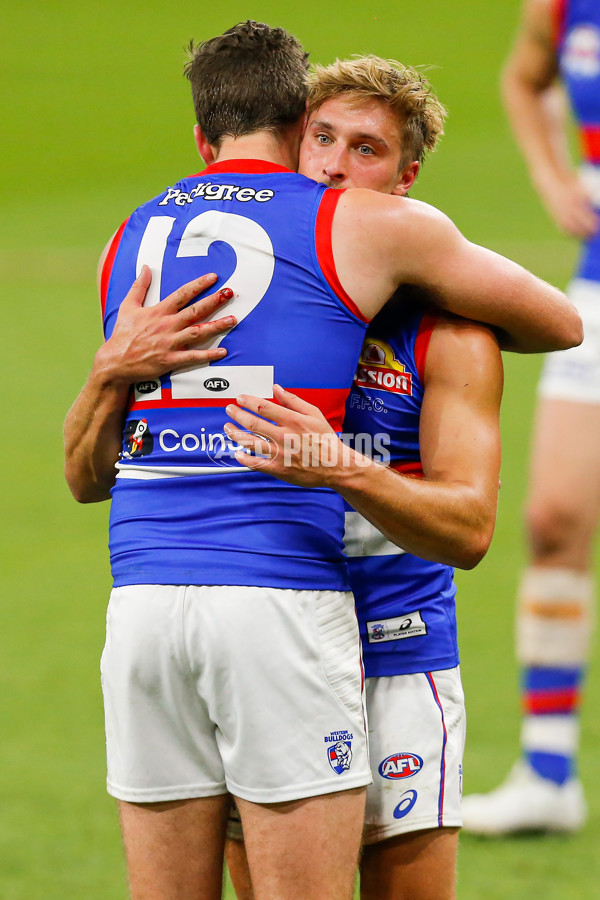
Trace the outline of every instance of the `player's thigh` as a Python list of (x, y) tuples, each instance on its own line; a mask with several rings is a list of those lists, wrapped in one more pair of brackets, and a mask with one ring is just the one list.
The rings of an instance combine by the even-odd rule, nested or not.
[(366, 679), (366, 688), (370, 754), (373, 783), (368, 787), (364, 837), (365, 846), (396, 836), (432, 828), (457, 827), (462, 824), (461, 811), (462, 766), (466, 726), (464, 699), (459, 667), (431, 672)]
[(531, 463), (530, 487), (527, 508), (528, 521), (535, 536), (539, 532), (540, 539), (559, 540), (560, 535), (554, 536), (553, 531), (565, 531), (565, 540), (580, 542), (591, 536), (596, 527), (600, 510), (600, 456), (597, 449), (600, 444), (600, 405), (578, 403), (562, 399), (544, 398), (540, 402), (536, 418)]
[(119, 803), (120, 816), (128, 867), (132, 900), (220, 900), (222, 889), (222, 875), (226, 817), (229, 809), (229, 795), (153, 804)]
[(456, 896), (456, 865), (458, 841), (458, 828), (442, 828), (402, 834), (364, 847), (360, 869), (361, 900), (453, 900)]
[(280, 900), (352, 900), (361, 838), (365, 799), (365, 788), (357, 788), (284, 803), (270, 804), (255, 804), (236, 797), (243, 825), (244, 837), (254, 900), (269, 900), (275, 896)]
[[(202, 696), (195, 671), (207, 663), (208, 648), (202, 638), (204, 629), (196, 620), (203, 614), (202, 603), (189, 610), (188, 588), (166, 585), (135, 585), (113, 589), (107, 615), (107, 635), (101, 665), (105, 710), (109, 792), (118, 799), (135, 803), (151, 803), (226, 794), (225, 776), (206, 699)], [(190, 657), (188, 639), (190, 631), (197, 637), (194, 641), (195, 658)]]

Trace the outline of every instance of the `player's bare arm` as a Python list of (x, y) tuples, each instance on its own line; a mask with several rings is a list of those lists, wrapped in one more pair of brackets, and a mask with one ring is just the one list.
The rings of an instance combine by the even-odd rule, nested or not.
[(65, 477), (74, 496), (79, 502), (97, 502), (109, 499), (116, 475), (115, 465), (121, 450), (123, 423), (131, 384), (136, 381), (160, 376), (179, 367), (202, 364), (225, 357), (225, 348), (202, 349), (201, 344), (235, 326), (235, 317), (228, 316), (209, 322), (204, 321), (229, 300), (232, 292), (220, 291), (191, 303), (194, 298), (215, 283), (217, 275), (209, 274), (186, 284), (153, 307), (144, 307), (143, 303), (151, 280), (150, 270), (145, 266), (122, 303), (112, 335), (97, 351), (91, 372), (81, 392), (67, 416), (64, 427), (65, 455)]
[(430, 342), (425, 373), (425, 395), (420, 422), (420, 440), (424, 479), (411, 478), (372, 461), (345, 445), (335, 434), (318, 409), (277, 386), (275, 394), (276, 403), (247, 396), (238, 398), (243, 410), (232, 405), (226, 410), (233, 420), (252, 433), (267, 436), (271, 443), (246, 435), (231, 425), (225, 427), (232, 438), (255, 451), (272, 457), (272, 462), (242, 453), (238, 458), (251, 468), (256, 467), (298, 485), (330, 487), (340, 493), (356, 510), (370, 520), (387, 538), (417, 556), (462, 568), (471, 568), (479, 562), (489, 547), (495, 524), (500, 458), (499, 412), (502, 389), (502, 364), (497, 342), (488, 330), (469, 322), (443, 317), (436, 327)]
[(371, 319), (399, 285), (410, 284), (426, 289), (438, 308), (496, 327), (507, 337), (502, 346), (522, 352), (544, 352), (578, 345), (584, 337), (578, 312), (563, 293), (501, 255), (468, 241), (446, 215), (428, 204), (402, 197), (394, 197), (357, 189), (345, 191), (340, 199), (333, 222), (332, 237), (333, 254), (341, 283), (363, 313)]
[(524, 9), (523, 17), (515, 43), (504, 68), (501, 85), (504, 105), (517, 143), (527, 164), (531, 180), (550, 216), (560, 229), (575, 237), (586, 238), (596, 231), (598, 224), (589, 196), (570, 160), (566, 134), (567, 109), (563, 89), (556, 84), (558, 64), (553, 32), (553, 8), (555, 4), (550, 0), (529, 0)]

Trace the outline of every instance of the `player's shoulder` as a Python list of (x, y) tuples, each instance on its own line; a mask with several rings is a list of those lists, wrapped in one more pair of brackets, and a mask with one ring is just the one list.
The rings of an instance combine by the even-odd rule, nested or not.
[(501, 367), (501, 356), (498, 341), (492, 329), (480, 323), (437, 310), (428, 348), (426, 375), (447, 371), (460, 372), (472, 372), (493, 367)]
[(400, 228), (408, 239), (412, 232), (420, 235), (454, 227), (450, 219), (439, 209), (426, 202), (402, 196), (396, 196), (359, 188), (350, 188), (345, 190), (338, 205), (342, 216), (352, 223), (362, 222), (367, 223), (371, 220), (379, 224), (380, 239), (385, 239), (386, 235), (391, 235)]

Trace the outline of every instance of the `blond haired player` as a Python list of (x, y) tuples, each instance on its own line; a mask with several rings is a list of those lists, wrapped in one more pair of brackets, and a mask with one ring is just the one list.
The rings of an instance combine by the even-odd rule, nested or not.
[[(390, 466), (362, 466), (336, 442), (333, 446), (341, 461), (337, 466), (319, 465), (311, 453), (308, 468), (297, 455), (281, 465), (290, 432), (336, 440), (317, 411), (284, 391), (276, 394), (280, 407), (241, 397), (239, 403), (279, 424), (277, 430), (231, 409), (230, 413), (241, 425), (267, 434), (280, 453), (270, 471), (296, 483), (334, 487), (348, 502), (345, 539), (363, 646), (373, 784), (368, 787), (361, 871), (362, 900), (449, 900), (455, 896), (455, 876), (465, 724), (464, 700), (458, 666), (453, 565), (469, 568), (476, 564), (488, 548), (494, 527), (500, 458), (499, 413), (503, 372), (496, 340), (483, 327), (418, 308), (405, 314), (402, 326), (393, 308), (380, 313), (371, 324), (346, 409), (345, 434), (388, 439)], [(308, 124), (301, 149), (300, 170), (332, 187), (365, 187), (402, 196), (411, 187), (426, 153), (433, 150), (443, 130), (445, 112), (424, 76), (393, 61), (368, 56), (317, 68), (311, 78)], [(231, 822), (228, 861), (240, 900), (253, 898), (238, 827)]]

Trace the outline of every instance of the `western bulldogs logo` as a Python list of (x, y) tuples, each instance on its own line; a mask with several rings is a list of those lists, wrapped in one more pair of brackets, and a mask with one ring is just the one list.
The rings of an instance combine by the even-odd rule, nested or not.
[(393, 754), (389, 756), (381, 762), (378, 769), (379, 773), (383, 778), (395, 780), (411, 777), (419, 772), (423, 766), (423, 759), (414, 753), (403, 752)]
[(325, 743), (330, 744), (327, 748), (327, 758), (332, 769), (339, 775), (349, 770), (352, 762), (352, 744), (353, 734), (346, 730), (332, 732), (324, 738)]
[(153, 451), (154, 439), (149, 429), (146, 419), (130, 421), (126, 426), (124, 438), (125, 449), (122, 455), (125, 458), (134, 458), (149, 454)]
[(381, 623), (368, 623), (370, 627), (370, 640), (377, 641), (385, 639), (385, 626)]
[(352, 757), (351, 742), (343, 741), (339, 741), (328, 749), (328, 757), (331, 768), (339, 775), (349, 770), (351, 765)]

